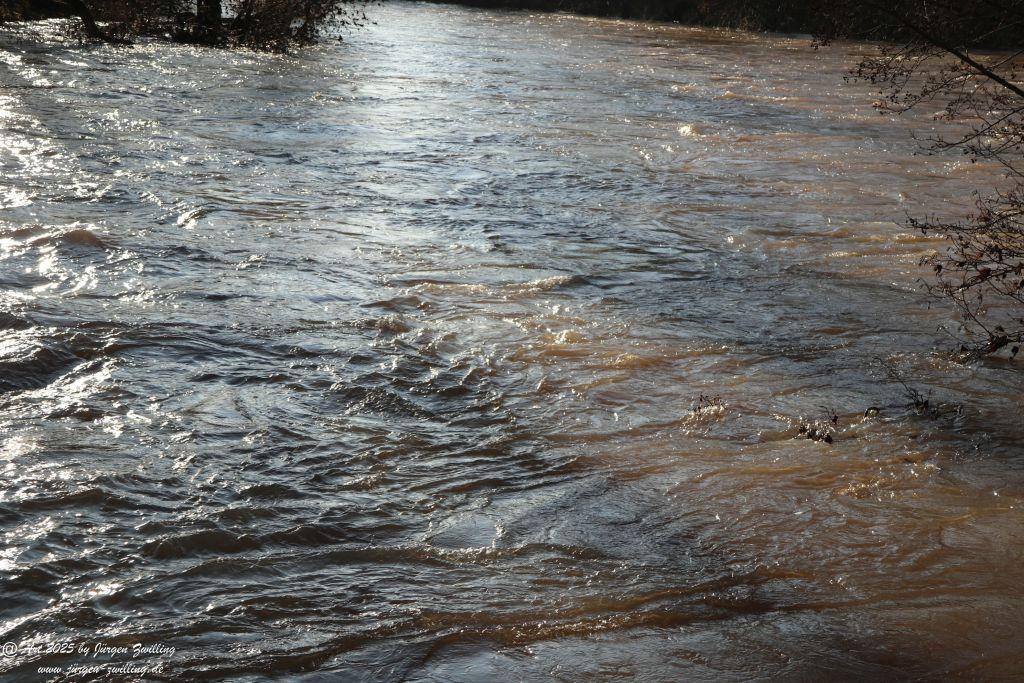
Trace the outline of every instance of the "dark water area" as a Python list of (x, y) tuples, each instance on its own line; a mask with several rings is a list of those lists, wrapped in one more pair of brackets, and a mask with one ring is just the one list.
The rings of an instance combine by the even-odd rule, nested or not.
[[(147, 43), (130, 50), (0, 37), (0, 640), (19, 649), (0, 660), (3, 680), (65, 680), (39, 668), (134, 662), (151, 670), (86, 674), (112, 680), (467, 681), (490, 680), (787, 680), (1018, 679), (1023, 659), (1024, 485), (1020, 362), (957, 363), (944, 354), (955, 320), (921, 294), (919, 258), (942, 245), (896, 224), (905, 214), (959, 213), (999, 172), (955, 157), (922, 157), (909, 134), (933, 126), (927, 114), (895, 121), (873, 113), (869, 88), (843, 83), (844, 70), (870, 46), (850, 44), (815, 51), (808, 40), (630, 22), (395, 3), (372, 9), (375, 24), (317, 49), (283, 57)], [(800, 425), (832, 408), (838, 421), (832, 444), (801, 438)], [(140, 655), (46, 652), (66, 643), (151, 648)], [(918, 415), (885, 363), (930, 398), (931, 413)]]

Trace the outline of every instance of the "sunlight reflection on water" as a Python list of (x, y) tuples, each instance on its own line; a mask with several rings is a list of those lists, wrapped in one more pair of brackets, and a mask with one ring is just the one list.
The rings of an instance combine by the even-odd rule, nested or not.
[[(674, 679), (965, 677), (1011, 677), (1019, 669), (1021, 552), (1019, 369), (997, 359), (972, 368), (948, 360), (936, 328), (951, 321), (920, 294), (918, 259), (942, 244), (892, 224), (907, 212), (962, 211), (998, 172), (954, 158), (917, 156), (908, 131), (935, 125), (925, 118), (890, 121), (871, 111), (871, 92), (841, 79), (857, 44), (816, 51), (803, 39), (630, 22), (395, 3), (373, 10), (378, 23), (335, 43), (288, 58), (145, 43), (131, 50), (19, 41), (2, 51), (0, 111), (0, 455), (7, 475), (0, 496), (3, 529), (1, 641), (105, 638), (176, 646), (167, 663), (177, 678), (235, 680), (323, 673), (362, 679), (450, 680), (627, 677)], [(878, 362), (892, 362), (938, 407), (920, 416)], [(832, 444), (802, 437), (831, 408), (837, 413)], [(0, 664), (20, 676), (58, 658), (40, 654)]]

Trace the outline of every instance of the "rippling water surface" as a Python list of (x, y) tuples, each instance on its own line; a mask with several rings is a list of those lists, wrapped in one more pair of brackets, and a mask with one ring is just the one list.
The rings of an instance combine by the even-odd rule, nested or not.
[[(872, 113), (868, 88), (842, 84), (843, 71), (867, 45), (814, 50), (806, 40), (582, 18), (395, 3), (372, 10), (376, 24), (318, 49), (285, 58), (156, 44), (128, 50), (3, 38), (0, 69), (0, 523), (0, 640), (21, 643), (20, 655), (0, 661), (10, 679), (34, 680), (38, 666), (82, 663), (82, 657), (32, 651), (27, 645), (65, 641), (174, 646), (153, 679), (224, 680), (684, 680), (945, 677), (1012, 678), (1022, 670), (1024, 530), (1020, 363), (956, 364), (941, 354), (950, 317), (920, 294), (918, 258), (941, 245), (894, 224), (908, 213), (954, 212), (997, 173), (959, 159), (918, 156), (908, 131), (930, 127), (928, 119), (893, 121)], [(822, 419), (829, 408), (839, 417), (832, 445), (800, 437), (800, 421)], [(918, 415), (882, 360), (929, 397), (934, 410)]]

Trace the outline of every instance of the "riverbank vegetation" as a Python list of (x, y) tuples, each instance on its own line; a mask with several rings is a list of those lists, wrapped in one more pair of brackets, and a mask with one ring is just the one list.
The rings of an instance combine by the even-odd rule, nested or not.
[(938, 33), (958, 36), (973, 32), (972, 41), (993, 48), (1016, 46), (1020, 41), (1020, 26), (1015, 23), (1015, 16), (1024, 4), (1019, 0), (967, 0), (961, 3), (950, 0), (894, 0), (890, 2), (837, 0), (809, 3), (802, 0), (460, 0), (459, 4), (488, 8), (507, 8), (570, 12), (601, 16), (668, 21), (692, 25), (713, 26), (748, 30), (837, 35), (868, 40), (893, 40), (914, 35), (913, 25), (923, 28), (925, 24)]
[(0, 22), (52, 18), (78, 18), (77, 26), (84, 38), (116, 44), (128, 44), (141, 35), (178, 42), (227, 47), (240, 47), (281, 52), (291, 48), (313, 44), (325, 36), (329, 28), (360, 24), (367, 19), (360, 3), (352, 0), (138, 0), (128, 3), (117, 0), (13, 0), (0, 14)]
[[(900, 40), (884, 44), (876, 55), (865, 57), (854, 70), (853, 76), (879, 86), (881, 97), (876, 104), (879, 111), (898, 115), (910, 110), (927, 108), (936, 120), (949, 124), (921, 141), (929, 154), (961, 153), (972, 161), (995, 162), (1005, 171), (1006, 183), (999, 187), (977, 188), (974, 214), (961, 221), (951, 222), (911, 216), (906, 221), (911, 228), (943, 238), (947, 246), (926, 260), (935, 275), (926, 285), (932, 293), (952, 303), (962, 321), (957, 336), (964, 352), (988, 354), (1002, 351), (1016, 357), (1024, 340), (1024, 80), (1024, 4), (1021, 0), (949, 2), (929, 0), (901, 0), (885, 4), (867, 4), (889, 27), (886, 31)], [(825, 15), (828, 23), (819, 34), (825, 39), (844, 35), (842, 28), (855, 25), (849, 4), (834, 0)], [(997, 45), (1002, 51), (991, 51), (980, 48)]]
[[(1024, 2), (1017, 0), (998, 1), (936, 2), (929, 0), (902, 0), (884, 5), (866, 4), (899, 40), (883, 44), (876, 55), (864, 58), (851, 75), (879, 86), (881, 98), (875, 105), (884, 113), (898, 114), (927, 107), (935, 119), (949, 124), (921, 141), (928, 153), (960, 152), (972, 161), (992, 161), (1004, 169), (1006, 181), (1002, 187), (977, 189), (974, 214), (961, 221), (951, 222), (911, 216), (907, 225), (923, 233), (942, 236), (947, 246), (926, 260), (935, 277), (926, 283), (931, 292), (953, 304), (962, 322), (958, 335), (961, 351), (972, 354), (1006, 353), (1016, 357), (1024, 340), (1024, 79)], [(848, 4), (834, 0), (825, 16), (827, 22), (819, 34), (825, 39), (844, 35), (844, 27), (855, 27), (858, 20)], [(980, 49), (993, 44), (1004, 49), (996, 52)]]

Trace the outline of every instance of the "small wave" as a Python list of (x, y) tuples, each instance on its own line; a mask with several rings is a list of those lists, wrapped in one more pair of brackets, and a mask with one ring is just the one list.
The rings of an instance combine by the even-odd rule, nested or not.
[(187, 533), (167, 538), (158, 539), (145, 543), (140, 550), (146, 556), (160, 560), (175, 559), (212, 554), (235, 553), (258, 549), (261, 544), (256, 536), (249, 534), (235, 534), (223, 529), (207, 529), (191, 533)]
[(91, 487), (74, 491), (36, 497), (19, 501), (19, 508), (23, 511), (37, 511), (67, 509), (79, 509), (87, 507), (101, 507), (115, 509), (132, 509), (136, 507), (129, 501), (100, 487)]
[(107, 245), (102, 238), (89, 228), (75, 228), (70, 230), (48, 233), (32, 240), (28, 243), (33, 247), (48, 246), (54, 246), (85, 247), (95, 249), (108, 249)]
[(33, 325), (27, 320), (5, 311), (0, 311), (0, 330), (10, 331), (23, 330), (30, 328)]
[(647, 356), (643, 356), (627, 352), (616, 356), (608, 363), (608, 367), (619, 369), (640, 369), (662, 365), (666, 363), (667, 359), (661, 357)]
[(421, 281), (413, 283), (417, 290), (427, 293), (438, 294), (453, 293), (467, 295), (473, 294), (500, 297), (511, 297), (548, 291), (577, 282), (579, 278), (573, 275), (559, 275), (518, 283), (510, 283), (498, 285), (491, 285), (479, 283), (464, 283), (433, 281)]
[(397, 314), (390, 314), (380, 317), (364, 318), (351, 322), (351, 326), (357, 329), (368, 330), (376, 330), (380, 332), (392, 334), (403, 334), (409, 332), (415, 328), (401, 316)]
[(7, 341), (0, 350), (0, 393), (35, 389), (46, 385), (56, 376), (69, 370), (83, 359), (62, 343), (24, 338)]
[(542, 292), (549, 291), (578, 282), (580, 278), (574, 275), (558, 275), (539, 279), (519, 284), (507, 285), (503, 288), (507, 291), (517, 293), (521, 293)]
[(282, 499), (280, 498), (293, 499), (301, 499), (305, 494), (290, 486), (279, 483), (265, 483), (251, 486), (241, 490), (238, 494), (238, 498)]

